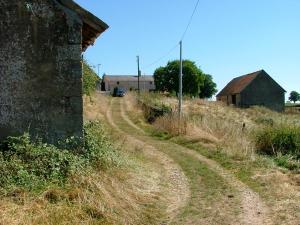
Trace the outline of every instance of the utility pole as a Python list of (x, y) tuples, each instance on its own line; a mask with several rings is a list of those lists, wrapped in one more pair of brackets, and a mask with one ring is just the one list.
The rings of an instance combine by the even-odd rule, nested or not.
[(139, 56), (137, 56), (137, 60), (138, 70), (138, 94), (140, 94), (140, 73), (141, 75), (140, 66), (140, 60)]
[[(183, 68), (182, 51), (182, 39), (180, 42), (180, 63), (179, 80), (179, 109), (178, 107), (179, 115), (179, 120), (181, 121), (182, 116), (182, 82), (183, 72)], [(180, 125), (181, 123), (180, 121)]]

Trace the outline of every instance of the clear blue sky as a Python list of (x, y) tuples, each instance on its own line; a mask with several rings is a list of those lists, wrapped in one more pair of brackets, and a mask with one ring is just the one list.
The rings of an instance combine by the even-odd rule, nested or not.
[[(217, 84), (219, 90), (234, 77), (258, 70), (263, 69), (288, 91), (295, 90), (300, 91), (300, 0), (200, 0), (199, 6), (189, 30), (184, 40), (184, 58), (193, 60), (206, 73), (213, 75), (214, 80)], [(107, 0), (74, 0), (79, 4), (90, 11), (108, 24), (110, 28), (97, 40), (95, 45), (86, 51), (85, 56), (91, 64), (101, 64), (100, 73), (124, 75), (137, 73), (136, 62), (136, 56), (141, 55), (142, 74), (153, 74), (155, 68), (166, 64), (168, 60), (179, 59), (179, 48), (174, 51), (163, 60), (152, 67), (142, 69), (147, 65), (164, 55), (179, 41), (185, 29), (197, 0)]]

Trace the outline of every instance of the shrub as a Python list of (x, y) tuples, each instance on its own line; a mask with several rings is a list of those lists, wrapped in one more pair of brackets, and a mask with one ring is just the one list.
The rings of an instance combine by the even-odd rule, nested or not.
[(160, 117), (170, 114), (171, 114), (172, 110), (169, 106), (163, 104), (159, 105), (158, 104), (154, 104), (154, 106), (148, 105), (150, 104), (142, 103), (143, 110), (144, 114), (144, 116), (147, 120), (150, 123), (154, 123), (157, 118)]
[[(51, 184), (62, 185), (65, 183), (69, 176), (79, 171), (93, 167), (100, 169), (106, 169), (110, 167), (122, 165), (123, 160), (119, 153), (111, 143), (105, 134), (101, 122), (92, 122), (85, 125), (85, 140), (84, 147), (81, 151), (61, 149), (55, 146), (42, 143), (41, 141), (35, 142), (31, 142), (30, 138), (28, 134), (18, 137), (10, 137), (6, 140), (0, 143), (0, 190), (3, 193), (9, 192), (17, 188), (23, 188), (30, 191), (38, 191)], [(65, 146), (75, 146), (73, 142), (77, 143), (76, 139), (72, 139), (66, 140)]]
[(110, 141), (105, 132), (102, 125), (100, 121), (90, 122), (85, 125), (85, 152), (84, 156), (88, 161), (93, 163), (93, 165), (101, 168), (106, 169), (110, 167), (118, 167), (124, 164), (124, 160), (120, 154), (120, 153)]
[(97, 75), (92, 69), (90, 65), (84, 60), (83, 63), (83, 93), (87, 95), (91, 95), (96, 89), (97, 84), (100, 83), (100, 79)]
[(296, 159), (300, 159), (300, 127), (298, 127), (287, 125), (283, 125), (275, 127), (266, 127), (259, 131), (257, 133), (255, 138), (257, 150), (258, 152), (270, 155), (275, 155), (275, 156), (279, 154), (284, 155), (292, 155)]
[(10, 137), (1, 144), (0, 161), (0, 187), (4, 188), (8, 186), (16, 185), (28, 189), (37, 189), (45, 185), (48, 181), (57, 182), (64, 182), (68, 176), (76, 167), (81, 161), (79, 157), (66, 150), (60, 150), (54, 146), (41, 143), (31, 143), (30, 138), (28, 134), (24, 134), (22, 137)]

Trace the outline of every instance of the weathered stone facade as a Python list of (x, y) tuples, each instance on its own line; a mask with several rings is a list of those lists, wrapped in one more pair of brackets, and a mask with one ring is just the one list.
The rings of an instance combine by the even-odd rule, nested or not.
[(13, 135), (19, 135), (28, 131), (32, 137), (39, 137), (50, 143), (55, 143), (60, 140), (71, 136), (82, 137), (83, 131), (82, 73), (82, 31), (84, 23), (80, 15), (57, 0), (0, 0), (0, 84), (1, 88), (0, 95), (0, 139)]

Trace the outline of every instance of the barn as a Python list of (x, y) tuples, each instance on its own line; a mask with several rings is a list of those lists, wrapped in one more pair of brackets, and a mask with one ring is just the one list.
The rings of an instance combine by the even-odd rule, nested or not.
[(245, 108), (253, 106), (263, 106), (275, 111), (283, 111), (285, 107), (285, 95), (286, 91), (268, 74), (263, 70), (262, 70), (235, 78), (226, 85), (224, 89), (217, 94), (217, 100), (225, 103), (229, 105), (234, 105), (238, 107)]
[(82, 53), (95, 42), (96, 38), (108, 28), (107, 24), (71, 0), (5, 0), (0, 2), (0, 78), (1, 89), (0, 94), (0, 139), (29, 132), (32, 137), (40, 138), (49, 143), (56, 143), (61, 140), (71, 137), (83, 138), (83, 111), (82, 88)]

